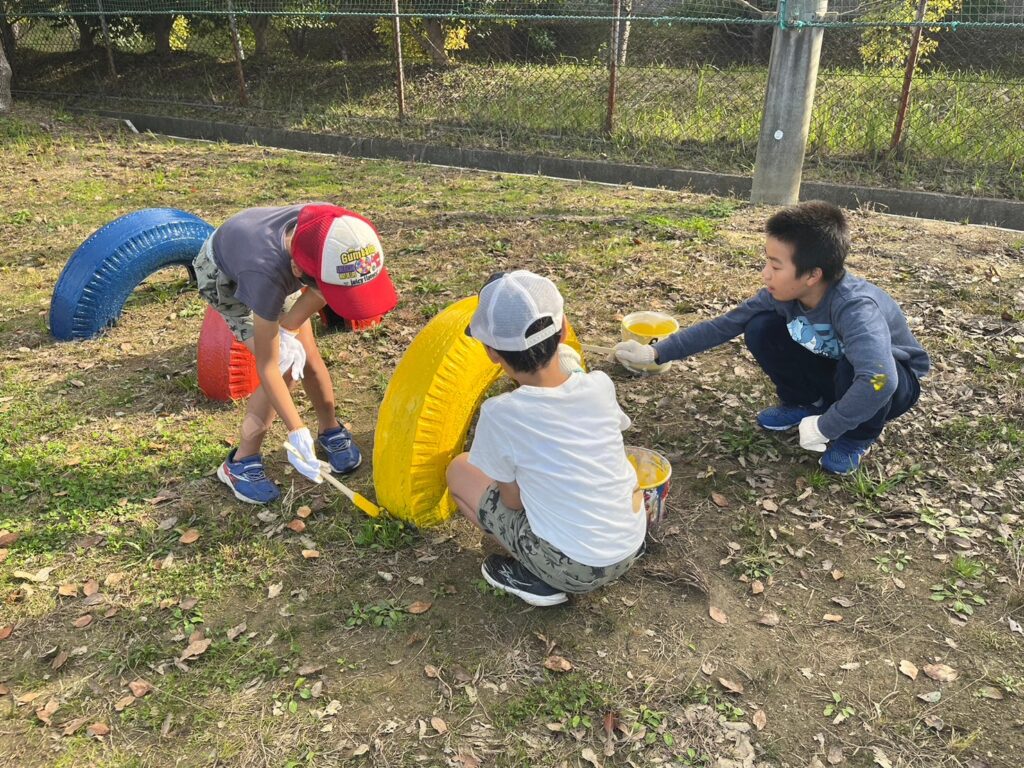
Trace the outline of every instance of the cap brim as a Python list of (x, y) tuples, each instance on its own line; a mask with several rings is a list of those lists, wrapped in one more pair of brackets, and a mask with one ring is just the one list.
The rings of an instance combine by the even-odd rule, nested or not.
[(395, 308), (398, 300), (397, 293), (388, 273), (386, 267), (382, 267), (380, 273), (371, 281), (356, 287), (340, 286), (319, 282), (319, 288), (330, 308), (341, 317), (351, 320), (365, 320), (381, 316)]

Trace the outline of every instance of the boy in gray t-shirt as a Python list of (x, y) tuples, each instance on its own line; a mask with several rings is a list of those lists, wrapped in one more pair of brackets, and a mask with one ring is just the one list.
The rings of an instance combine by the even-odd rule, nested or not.
[(828, 473), (843, 474), (854, 472), (887, 423), (911, 409), (920, 395), (919, 379), (930, 370), (930, 358), (914, 336), (900, 307), (883, 289), (845, 272), (844, 263), (851, 244), (848, 226), (841, 209), (827, 202), (811, 201), (778, 211), (766, 221), (765, 264), (761, 274), (765, 288), (723, 316), (683, 329), (651, 346), (628, 340), (615, 345), (615, 358), (630, 367), (681, 359), (719, 345), (741, 334), (755, 359), (775, 385), (781, 404), (761, 410), (756, 419), (761, 428), (780, 432), (799, 426), (800, 446), (823, 454), (819, 463)]
[(241, 501), (266, 504), (280, 497), (279, 489), (265, 476), (260, 452), (262, 441), (277, 413), (288, 427), (289, 460), (302, 475), (318, 483), (321, 467), (310, 431), (305, 427), (291, 397), (291, 388), (300, 380), (318, 415), (318, 443), (336, 473), (352, 472), (361, 462), (360, 451), (336, 416), (332, 380), (315, 342), (309, 318), (326, 305), (345, 319), (360, 320), (381, 316), (395, 307), (398, 297), (385, 267), (381, 244), (372, 223), (355, 213), (331, 204), (311, 204), (247, 209), (226, 220), (205, 242), (194, 262), (200, 293), (224, 318), (235, 337), (254, 354), (260, 385), (248, 400), (239, 442), (218, 470), (218, 476)]

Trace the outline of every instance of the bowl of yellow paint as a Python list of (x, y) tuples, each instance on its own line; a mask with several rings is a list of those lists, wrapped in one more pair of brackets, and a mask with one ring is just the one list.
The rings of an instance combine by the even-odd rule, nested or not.
[(666, 499), (671, 483), (671, 465), (665, 457), (652, 450), (635, 446), (625, 446), (627, 458), (636, 471), (639, 487), (643, 494), (643, 500), (648, 522), (648, 529), (652, 529), (663, 521), (666, 508)]
[[(670, 335), (679, 329), (679, 323), (669, 315), (652, 311), (639, 311), (627, 315), (622, 319), (621, 333), (623, 341), (634, 340), (642, 344), (649, 344), (660, 340)], [(643, 374), (660, 373), (668, 370), (671, 366), (671, 362), (641, 366), (624, 366), (630, 371)]]

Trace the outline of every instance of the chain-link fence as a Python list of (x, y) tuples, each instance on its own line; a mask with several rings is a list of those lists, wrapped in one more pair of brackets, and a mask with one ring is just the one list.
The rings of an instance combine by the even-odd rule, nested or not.
[(0, 37), (15, 69), (15, 96), (55, 98), (71, 104), (204, 117), (321, 132), (398, 137), (710, 170), (750, 172), (756, 153), (773, 31), (780, 26), (826, 27), (804, 177), (1024, 199), (1024, 0), (841, 0), (824, 15), (797, 19), (781, 0), (672, 0), (0, 0)]

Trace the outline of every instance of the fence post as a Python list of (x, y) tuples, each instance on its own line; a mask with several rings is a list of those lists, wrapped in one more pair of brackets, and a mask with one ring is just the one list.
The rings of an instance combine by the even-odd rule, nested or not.
[(609, 50), (609, 82), (606, 117), (604, 131), (606, 138), (612, 137), (614, 126), (614, 117), (616, 105), (616, 99), (618, 68), (618, 51), (620, 27), (621, 0), (613, 0), (612, 7), (613, 21), (611, 29), (611, 36)]
[(244, 53), (242, 46), (232, 1), (228, 0), (227, 5), (229, 20), (229, 25), (236, 64), (236, 68), (239, 86), (239, 99), (242, 106), (248, 106), (249, 102), (243, 67)]
[(825, 16), (828, 0), (780, 0), (778, 25), (774, 32), (770, 58), (768, 83), (756, 157), (751, 196), (751, 203), (790, 204), (797, 202), (813, 104), (823, 31), (821, 27), (804, 27), (802, 23)]
[(107, 54), (108, 64), (111, 76), (116, 81), (118, 76), (115, 66), (112, 50), (112, 45), (107, 22), (105, 16), (102, 4), (102, 0), (97, 0), (97, 7), (99, 12), (99, 16), (101, 24), (101, 28)]
[(919, 45), (922, 32), (921, 24), (926, 14), (928, 0), (920, 0), (917, 9), (915, 20), (917, 25), (913, 28), (910, 49), (908, 53), (903, 87), (901, 93), (898, 111), (890, 148), (892, 152), (896, 152), (902, 140), (902, 136), (909, 103), (911, 86), (918, 59)]
[(402, 50), (399, 0), (393, 0), (393, 22), (394, 40), (396, 55), (397, 85), (398, 117), (401, 122), (405, 117), (405, 91), (404, 70)]

